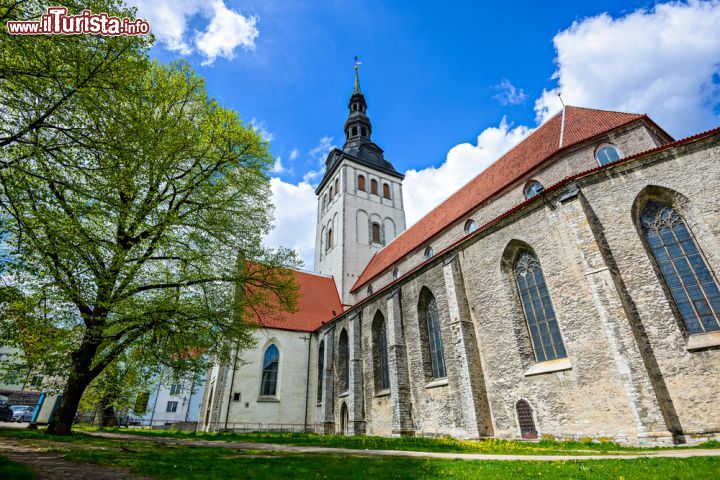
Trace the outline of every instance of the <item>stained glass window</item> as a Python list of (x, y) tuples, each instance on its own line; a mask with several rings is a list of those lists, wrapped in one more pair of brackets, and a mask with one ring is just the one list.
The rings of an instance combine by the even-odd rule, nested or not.
[(536, 256), (528, 251), (522, 251), (514, 264), (514, 272), (518, 290), (536, 358), (540, 362), (567, 357), (551, 300), (547, 288), (540, 264)]
[(715, 277), (698, 247), (682, 216), (670, 206), (656, 201), (649, 201), (642, 210), (640, 218), (643, 233), (665, 283), (670, 291), (675, 304), (689, 333), (698, 334), (720, 330), (720, 291)]

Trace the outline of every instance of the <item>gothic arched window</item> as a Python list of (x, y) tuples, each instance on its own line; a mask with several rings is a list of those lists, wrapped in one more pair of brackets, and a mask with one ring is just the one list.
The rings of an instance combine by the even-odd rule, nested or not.
[(322, 401), (323, 380), (324, 374), (324, 340), (320, 342), (318, 353), (317, 370), (318, 370), (317, 377), (317, 403), (321, 403)]
[(335, 181), (335, 190), (336, 194), (338, 194), (340, 193), (340, 189), (339, 178), (336, 178)]
[(399, 269), (396, 267), (395, 267), (392, 272), (392, 276), (394, 280), (395, 279), (399, 278)]
[(601, 146), (596, 150), (595, 155), (596, 160), (599, 165), (603, 166), (616, 161), (621, 158), (620, 154), (617, 148), (613, 145), (606, 144)]
[(386, 328), (386, 324), (383, 315), (379, 312), (377, 312), (373, 321), (372, 330), (374, 350), (375, 372), (375, 388), (376, 392), (390, 388), (389, 369)]
[(279, 349), (272, 343), (265, 351), (263, 359), (263, 365), (261, 387), (261, 396), (275, 396), (277, 389), (277, 380), (279, 364)]
[(338, 346), (338, 364), (337, 362), (338, 369), (337, 373), (338, 377), (338, 384), (339, 392), (342, 393), (348, 391), (349, 383), (349, 346), (348, 335), (346, 329), (343, 329), (340, 334)]
[(536, 256), (529, 251), (521, 251), (516, 260), (513, 268), (519, 295), (530, 335), (537, 362), (541, 362), (565, 357), (567, 356), (553, 307), (540, 264)]
[(389, 199), (391, 198), (390, 193), (390, 188), (389, 184), (385, 183), (383, 185), (383, 197), (387, 199)]
[(334, 193), (333, 188), (334, 187), (330, 186), (329, 191), (329, 198), (331, 202), (333, 198), (334, 197)]
[(370, 183), (371, 189), (371, 193), (378, 195), (378, 184), (377, 180), (373, 179), (372, 179)]
[(324, 194), (322, 204), (322, 209), (325, 210), (327, 206), (327, 202), (328, 198), (326, 194), (325, 196)]
[(373, 222), (371, 226), (372, 230), (372, 242), (375, 243), (381, 243), (381, 232), (380, 225), (377, 223)]
[(717, 280), (706, 261), (681, 215), (671, 206), (652, 200), (647, 202), (640, 214), (640, 221), (643, 234), (663, 281), (670, 292), (676, 308), (680, 315), (689, 334), (699, 334), (720, 330), (720, 293)]
[(430, 362), (430, 372), (433, 379), (445, 378), (447, 376), (439, 317), (435, 297), (426, 288), (421, 294), (421, 298), (419, 306), (420, 322), (423, 322), (425, 331), (422, 336), (426, 338)]
[(366, 186), (365, 177), (361, 175), (359, 175), (358, 178), (358, 190), (365, 191), (366, 191)]
[(329, 230), (328, 228), (326, 247), (326, 251), (328, 251), (332, 248), (333, 244), (333, 231), (331, 227)]

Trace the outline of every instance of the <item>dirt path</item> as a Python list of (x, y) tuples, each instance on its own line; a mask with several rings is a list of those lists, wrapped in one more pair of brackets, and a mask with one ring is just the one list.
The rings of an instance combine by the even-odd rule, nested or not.
[(132, 476), (127, 470), (105, 466), (73, 462), (62, 458), (62, 454), (58, 453), (45, 452), (42, 447), (28, 444), (14, 439), (0, 437), (0, 455), (19, 463), (24, 464), (31, 468), (39, 479), (56, 480), (60, 479), (75, 480), (151, 480), (147, 477)]
[(261, 450), (294, 453), (312, 453), (335, 454), (367, 456), (385, 456), (414, 457), (446, 459), (481, 460), (546, 461), (571, 460), (637, 459), (642, 458), (684, 458), (700, 456), (720, 456), (720, 449), (673, 449), (599, 455), (510, 455), (432, 452), (389, 450), (365, 450), (337, 448), (246, 442), (193, 440), (162, 437), (142, 436), (130, 434), (103, 432), (85, 432), (91, 435), (111, 439), (116, 439), (151, 442), (169, 445), (181, 445), (248, 450)]

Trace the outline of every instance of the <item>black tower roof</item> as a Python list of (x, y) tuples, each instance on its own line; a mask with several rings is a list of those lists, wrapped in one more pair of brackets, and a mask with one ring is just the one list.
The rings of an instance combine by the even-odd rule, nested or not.
[(403, 179), (404, 175), (396, 171), (392, 164), (384, 158), (383, 150), (371, 140), (372, 125), (366, 113), (367, 105), (365, 98), (361, 90), (357, 65), (355, 71), (354, 87), (348, 104), (349, 114), (344, 126), (346, 140), (342, 149), (335, 148), (328, 155), (326, 162), (326, 172), (316, 190), (316, 194), (320, 192), (324, 185), (334, 173), (336, 168), (344, 158), (372, 169)]

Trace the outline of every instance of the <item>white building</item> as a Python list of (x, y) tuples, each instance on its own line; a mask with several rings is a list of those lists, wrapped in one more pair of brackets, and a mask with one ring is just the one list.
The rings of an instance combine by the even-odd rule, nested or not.
[(175, 379), (170, 375), (162, 375), (154, 390), (148, 396), (148, 410), (138, 420), (144, 425), (157, 425), (173, 424), (185, 422), (197, 422), (199, 418), (199, 413), (205, 385), (205, 377), (197, 378), (191, 374), (180, 379)]

